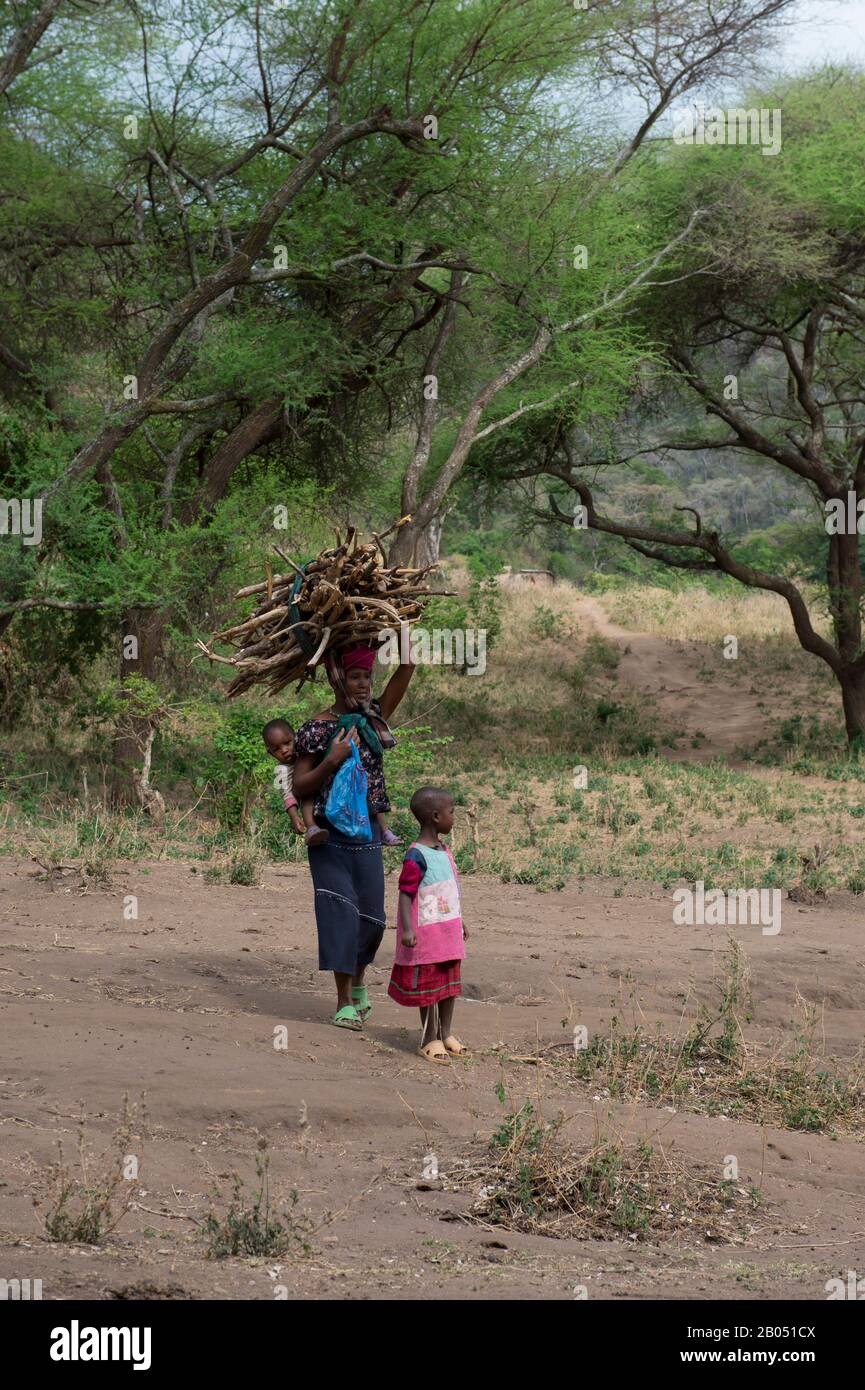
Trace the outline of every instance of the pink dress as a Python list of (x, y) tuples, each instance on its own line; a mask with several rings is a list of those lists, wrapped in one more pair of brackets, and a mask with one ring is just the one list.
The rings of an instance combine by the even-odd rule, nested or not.
[(403, 946), (401, 929), (398, 921), (395, 959), (387, 994), (398, 1003), (413, 1007), (426, 1007), (461, 993), (460, 962), (465, 956), (458, 875), (452, 854), (447, 846), (433, 848), (415, 843), (407, 851), (399, 883), (399, 891), (412, 895), (412, 923), (416, 939), (415, 947)]

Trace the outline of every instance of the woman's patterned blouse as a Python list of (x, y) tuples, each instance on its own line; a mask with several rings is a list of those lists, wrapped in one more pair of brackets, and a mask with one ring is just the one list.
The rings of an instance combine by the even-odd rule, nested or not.
[[(382, 756), (374, 754), (361, 736), (359, 742), (360, 759), (368, 778), (368, 807), (371, 816), (391, 810), (391, 806), (386, 789)], [(314, 755), (317, 765), (323, 758), (337, 727), (337, 720), (332, 718), (307, 720), (297, 731), (295, 742), (295, 759), (304, 754)], [(325, 807), (333, 776), (324, 782), (315, 794), (314, 811), (316, 818), (325, 814)], [(377, 701), (372, 707), (372, 712), (378, 713)]]

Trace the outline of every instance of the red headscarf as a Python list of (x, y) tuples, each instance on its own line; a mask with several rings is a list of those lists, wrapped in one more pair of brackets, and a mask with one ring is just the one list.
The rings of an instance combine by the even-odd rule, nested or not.
[(324, 663), (328, 679), (333, 689), (345, 699), (350, 710), (356, 708), (355, 702), (349, 699), (345, 684), (346, 671), (354, 667), (371, 671), (376, 655), (375, 649), (366, 645), (358, 645), (340, 652), (330, 651), (325, 654)]
[(375, 649), (366, 645), (359, 645), (340, 652), (340, 657), (343, 671), (347, 671), (352, 668), (359, 667), (367, 671), (371, 671), (375, 661), (377, 653)]
[[(375, 714), (367, 707), (362, 707), (348, 697), (345, 685), (345, 676), (347, 671), (353, 668), (360, 668), (371, 672), (377, 653), (376, 649), (366, 645), (358, 645), (341, 652), (330, 651), (326, 653), (324, 661), (328, 679), (332, 687), (344, 700), (349, 712), (362, 712), (368, 719), (380, 747), (386, 749), (394, 747), (396, 741), (386, 722), (379, 714)], [(370, 741), (365, 732), (363, 737)]]

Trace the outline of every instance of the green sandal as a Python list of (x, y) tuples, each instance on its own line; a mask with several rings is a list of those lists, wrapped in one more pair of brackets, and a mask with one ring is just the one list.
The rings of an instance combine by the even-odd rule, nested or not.
[(362, 1020), (357, 1009), (352, 1005), (339, 1008), (332, 1020), (333, 1024), (338, 1027), (355, 1031), (362, 1030)]
[(361, 1020), (364, 1022), (371, 1012), (372, 1006), (369, 998), (368, 989), (365, 985), (352, 988), (352, 996), (354, 1005)]

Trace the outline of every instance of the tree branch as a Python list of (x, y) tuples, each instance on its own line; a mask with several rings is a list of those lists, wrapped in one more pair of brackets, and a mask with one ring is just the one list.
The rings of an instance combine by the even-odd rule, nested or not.
[(4, 94), (17, 76), (23, 71), (32, 52), (54, 19), (62, 0), (45, 0), (40, 8), (30, 21), (23, 24), (13, 35), (6, 52), (0, 60), (0, 97)]
[[(785, 599), (789, 607), (798, 639), (804, 649), (818, 656), (838, 675), (844, 666), (842, 657), (833, 645), (814, 630), (804, 598), (798, 588), (789, 580), (760, 571), (737, 560), (726, 550), (716, 532), (684, 532), (620, 522), (598, 515), (590, 489), (583, 480), (566, 474), (561, 470), (558, 474), (579, 497), (586, 512), (586, 519), (589, 527), (624, 539), (629, 542), (639, 542), (679, 549), (693, 549), (700, 552), (698, 568), (711, 568), (720, 570), (747, 586), (777, 593)], [(550, 498), (551, 516), (557, 521), (573, 528), (574, 518), (561, 511), (554, 498)], [(649, 557), (669, 563), (661, 553), (655, 553)], [(678, 561), (676, 567), (692, 568)]]
[(238, 250), (177, 302), (151, 341), (136, 372), (141, 398), (134, 404), (123, 407), (79, 453), (43, 495), (48, 501), (61, 487), (79, 477), (106, 458), (152, 414), (152, 399), (159, 386), (178, 379), (191, 366), (191, 357), (182, 355), (166, 370), (166, 360), (183, 333), (190, 327), (200, 337), (207, 319), (217, 305), (233, 294), (236, 287), (250, 281), (253, 265), (263, 249), (274, 226), (321, 164), (340, 148), (374, 133), (392, 134), (407, 143), (423, 140), (423, 122), (418, 118), (395, 120), (387, 108), (382, 108), (371, 116), (347, 126), (328, 127), (281, 185), (264, 204)]
[(70, 601), (47, 597), (31, 597), (31, 598), (0, 604), (0, 614), (9, 614), (19, 611), (41, 607), (48, 607), (66, 610), (101, 610), (107, 608), (109, 604), (93, 601)]

